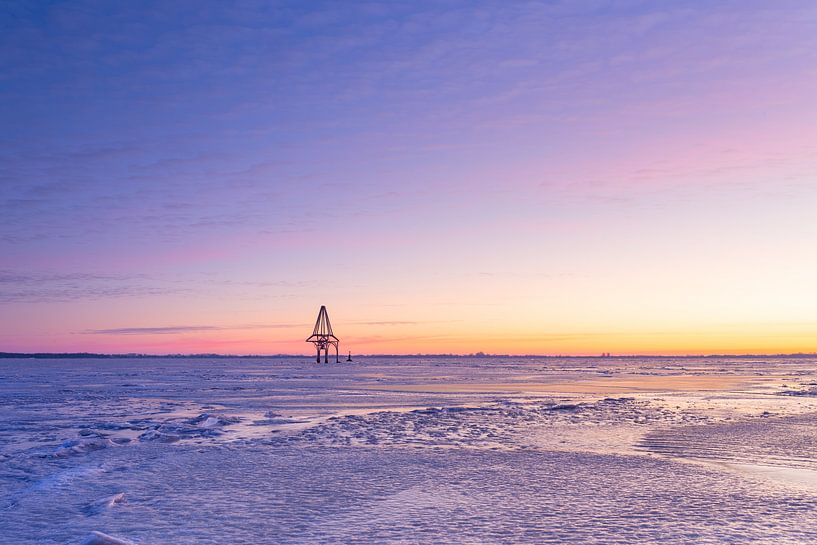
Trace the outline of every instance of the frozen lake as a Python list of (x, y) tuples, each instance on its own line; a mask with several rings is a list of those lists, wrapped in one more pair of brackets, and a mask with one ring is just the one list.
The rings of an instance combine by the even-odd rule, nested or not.
[(78, 545), (94, 530), (140, 545), (193, 544), (397, 543), (817, 543), (817, 361), (804, 358), (644, 358), (363, 358), (351, 364), (315, 364), (307, 358), (198, 359), (0, 360), (0, 539), (1, 543)]

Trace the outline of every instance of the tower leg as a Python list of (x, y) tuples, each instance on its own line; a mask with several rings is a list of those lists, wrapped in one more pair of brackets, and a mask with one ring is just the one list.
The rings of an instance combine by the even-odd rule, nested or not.
[(339, 363), (339, 345), (336, 344), (336, 363)]
[(324, 351), (324, 363), (328, 363), (328, 346), (327, 346)]
[(318, 346), (317, 350), (317, 354), (316, 363), (320, 363), (320, 347)]

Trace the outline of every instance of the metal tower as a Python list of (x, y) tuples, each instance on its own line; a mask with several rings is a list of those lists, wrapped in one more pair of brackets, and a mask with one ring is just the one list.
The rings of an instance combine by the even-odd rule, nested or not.
[(317, 363), (320, 363), (321, 354), (321, 350), (324, 350), (324, 362), (328, 364), (329, 345), (334, 346), (336, 350), (336, 362), (339, 362), (339, 339), (334, 336), (325, 305), (321, 306), (315, 326), (312, 335), (306, 339), (306, 342), (311, 342), (317, 347)]

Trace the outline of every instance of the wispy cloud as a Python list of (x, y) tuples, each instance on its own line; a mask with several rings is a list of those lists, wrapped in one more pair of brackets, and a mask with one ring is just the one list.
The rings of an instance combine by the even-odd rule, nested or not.
[(254, 324), (230, 326), (200, 325), (185, 325), (169, 326), (147, 327), (133, 327), (102, 329), (94, 329), (82, 331), (81, 334), (100, 335), (155, 335), (178, 334), (204, 332), (238, 330), (267, 329), (285, 329), (303, 327), (307, 327), (307, 324), (297, 323), (280, 323), (278, 324)]
[(223, 329), (215, 326), (201, 325), (203, 326), (178, 326), (156, 327), (141, 327), (123, 328), (101, 329), (83, 331), (82, 333), (98, 335), (146, 335), (169, 334), (189, 333), (193, 332), (212, 331), (217, 331)]
[(358, 322), (353, 322), (354, 324), (359, 325), (382, 326), (393, 326), (412, 325), (416, 325), (423, 322), (413, 321), (362, 321)]
[(390, 321), (386, 320), (387, 321), (365, 321), (351, 322), (351, 324), (359, 325), (378, 326), (411, 326), (425, 324), (451, 323), (455, 320), (436, 320), (422, 321), (400, 320), (394, 320)]
[(2, 270), (0, 274), (0, 303), (64, 302), (85, 299), (103, 299), (110, 298), (155, 296), (186, 292), (185, 288), (169, 286), (158, 284), (146, 275), (117, 275), (82, 273), (25, 272)]
[(444, 335), (403, 336), (386, 336), (374, 335), (370, 336), (354, 337), (349, 339), (349, 343), (357, 345), (391, 343), (399, 343), (407, 341), (419, 341), (446, 340), (451, 337)]

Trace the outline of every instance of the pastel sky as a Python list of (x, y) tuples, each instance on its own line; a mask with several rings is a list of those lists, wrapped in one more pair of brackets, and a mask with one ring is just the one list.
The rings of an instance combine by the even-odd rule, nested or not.
[(0, 11), (0, 351), (312, 353), (305, 343), (320, 305), (326, 304), (344, 353), (488, 352), (517, 354), (678, 353), (764, 353), (817, 351), (817, 3), (811, 0), (639, 1), (232, 2), (206, 1), (78, 2), (8, 2)]

